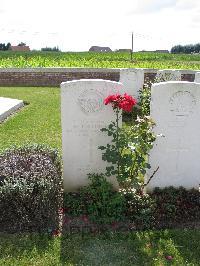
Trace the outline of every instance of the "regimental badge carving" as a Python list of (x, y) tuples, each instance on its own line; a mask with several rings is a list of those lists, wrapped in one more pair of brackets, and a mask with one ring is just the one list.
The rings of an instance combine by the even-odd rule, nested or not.
[(78, 98), (78, 102), (81, 108), (84, 113), (88, 114), (92, 113), (97, 112), (103, 109), (104, 105), (103, 100), (104, 102), (104, 94), (94, 89), (87, 89), (83, 92), (82, 92)]
[(193, 111), (195, 107), (196, 103), (195, 97), (188, 91), (179, 91), (175, 93), (174, 93), (170, 99), (170, 106), (171, 106), (170, 110), (172, 113), (173, 111), (176, 116), (186, 116), (190, 115)]

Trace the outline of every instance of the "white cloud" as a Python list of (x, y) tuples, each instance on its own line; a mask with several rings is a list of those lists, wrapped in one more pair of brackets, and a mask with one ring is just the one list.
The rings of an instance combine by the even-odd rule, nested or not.
[(176, 4), (176, 8), (179, 10), (184, 9), (190, 10), (188, 9), (194, 9), (199, 6), (199, 0), (178, 0)]
[(40, 48), (46, 46), (53, 46), (57, 45), (63, 50), (69, 50), (76, 51), (87, 50), (93, 45), (109, 46), (113, 49), (122, 48), (129, 48), (131, 45), (131, 32), (134, 31), (134, 50), (170, 49), (172, 45), (180, 43), (192, 43), (199, 42), (198, 38), (199, 34), (200, 1), (196, 0), (125, 0), (122, 1), (108, 0), (94, 1), (96, 0), (59, 0), (55, 1), (45, 0), (25, 0), (10, 0), (3, 3), (0, 19), (0, 26), (1, 42), (5, 42), (9, 41), (13, 44), (17, 44), (22, 41), (26, 42), (32, 48)]
[(158, 12), (163, 9), (170, 7), (174, 7), (176, 4), (178, 0), (154, 0), (148, 1), (150, 0), (146, 0), (140, 1), (142, 0), (136, 0), (135, 2), (134, 0), (135, 7), (133, 7), (133, 13), (141, 13), (139, 14), (145, 13)]

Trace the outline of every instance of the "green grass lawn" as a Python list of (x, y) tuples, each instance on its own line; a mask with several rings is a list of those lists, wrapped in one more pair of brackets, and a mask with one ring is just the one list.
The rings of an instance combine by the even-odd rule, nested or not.
[(8, 97), (20, 99), (29, 103), (28, 105), (27, 105), (17, 113), (12, 116), (6, 121), (0, 124), (0, 150), (7, 148), (14, 144), (35, 143), (47, 144), (53, 147), (60, 149), (61, 147), (61, 132), (60, 109), (60, 88), (39, 88), (25, 87), (27, 88), (19, 87), (16, 88), (12, 87), (0, 87), (0, 97)]
[[(166, 230), (158, 232), (152, 231), (148, 232), (126, 233), (92, 236), (85, 235), (85, 236), (78, 235), (58, 237), (53, 239), (47, 236), (23, 235), (8, 235), (0, 234), (0, 265), (11, 266), (24, 266), (69, 265), (148, 265), (176, 265), (180, 266), (185, 265), (200, 265), (200, 230)], [(20, 111), (0, 125), (0, 150), (4, 149), (14, 144), (23, 144), (27, 142), (46, 144), (61, 149), (60, 97), (60, 90), (57, 88), (21, 88), (0, 88), (0, 96), (10, 97), (21, 99), (29, 103)], [(173, 260), (169, 261), (164, 256), (172, 256)]]
[[(175, 265), (179, 266), (190, 265), (200, 265), (200, 247), (199, 243), (200, 237), (200, 230), (166, 230), (164, 231), (153, 231), (126, 233), (112, 233), (94, 236), (90, 235), (81, 236), (76, 234), (68, 236), (64, 236), (52, 238), (46, 235), (0, 235), (0, 265), (9, 266), (33, 266), (79, 265), (111, 265), (115, 266), (120, 265), (136, 265), (140, 266), (147, 265), (147, 266), (154, 265)], [(172, 256), (172, 260), (167, 260), (165, 256)]]

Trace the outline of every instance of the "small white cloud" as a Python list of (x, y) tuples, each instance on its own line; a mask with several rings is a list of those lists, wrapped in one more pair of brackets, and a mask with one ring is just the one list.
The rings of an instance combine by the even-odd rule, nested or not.
[(199, 4), (199, 0), (178, 0), (176, 4), (176, 9), (178, 10), (182, 10), (187, 9), (185, 10), (194, 9), (199, 6), (200, 2)]
[(135, 6), (129, 14), (133, 13), (137, 14), (152, 13), (161, 11), (162, 9), (171, 8), (175, 7), (177, 3), (178, 0), (150, 0), (152, 1), (146, 0), (139, 0), (135, 3), (134, 4)]

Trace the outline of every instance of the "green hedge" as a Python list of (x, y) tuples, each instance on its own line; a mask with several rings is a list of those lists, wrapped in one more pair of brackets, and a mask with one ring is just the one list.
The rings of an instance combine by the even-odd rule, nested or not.
[(4, 151), (0, 156), (0, 231), (18, 232), (29, 231), (42, 231), (53, 230), (59, 227), (59, 209), (62, 205), (62, 179), (60, 159), (58, 154), (56, 151), (45, 146), (37, 145), (28, 145), (30, 146), (17, 147)]

